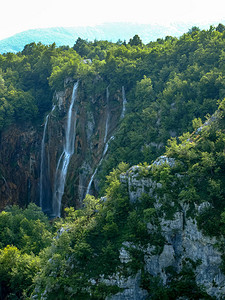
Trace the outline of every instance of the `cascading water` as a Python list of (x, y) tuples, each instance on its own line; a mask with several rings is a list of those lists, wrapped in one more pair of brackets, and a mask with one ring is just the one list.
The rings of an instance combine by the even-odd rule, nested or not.
[(75, 99), (76, 101), (76, 93), (78, 85), (78, 81), (74, 86), (70, 105), (67, 116), (67, 120), (65, 134), (65, 139), (64, 148), (62, 153), (58, 161), (56, 169), (55, 176), (53, 195), (52, 208), (53, 216), (60, 217), (61, 206), (61, 202), (64, 191), (66, 179), (67, 171), (70, 159), (74, 152), (76, 132), (76, 124), (77, 110), (76, 108), (73, 114)]
[(55, 105), (54, 105), (51, 111), (46, 117), (44, 127), (43, 135), (41, 145), (41, 156), (40, 175), (40, 199), (39, 197), (40, 202), (40, 206), (45, 213), (49, 210), (49, 202), (51, 197), (50, 180), (48, 164), (48, 157), (46, 157), (46, 149), (45, 145), (46, 135), (47, 128), (50, 114), (54, 111), (55, 107)]
[(126, 99), (124, 86), (122, 86), (122, 98), (123, 102), (121, 115), (121, 119), (123, 119), (125, 115), (127, 100)]
[(103, 160), (105, 155), (106, 155), (110, 141), (114, 139), (114, 135), (113, 137), (112, 135), (105, 145), (104, 149), (103, 154), (94, 172), (92, 175), (90, 180), (86, 191), (86, 195), (91, 193), (90, 192), (90, 191), (93, 180), (97, 172), (97, 171), (101, 164)]
[[(86, 193), (85, 195), (90, 194), (90, 191), (92, 183), (97, 172), (108, 150), (109, 144), (114, 138), (114, 136), (111, 136), (107, 142), (106, 141), (108, 134), (109, 120), (110, 116), (109, 107), (109, 93), (108, 86), (106, 90), (107, 109), (107, 116), (106, 120), (105, 129), (104, 141), (105, 145), (102, 156), (93, 174), (92, 175), (87, 188)], [(125, 115), (127, 101), (126, 99), (124, 86), (122, 86), (122, 100), (123, 100), (121, 116), (120, 118), (123, 119)]]
[(108, 133), (109, 121), (110, 114), (109, 113), (109, 90), (107, 86), (106, 93), (106, 98), (107, 110), (107, 114), (105, 126), (105, 132), (104, 139), (104, 143), (106, 143)]
[(104, 145), (105, 144), (102, 156), (96, 168), (95, 169), (94, 173), (92, 175), (87, 188), (86, 193), (85, 195), (90, 194), (90, 192), (91, 186), (98, 169), (102, 162), (105, 155), (106, 155), (110, 141), (114, 139), (114, 136), (111, 136), (109, 140), (107, 141), (108, 132), (109, 124), (110, 115), (109, 104), (109, 91), (108, 86), (106, 90), (106, 94), (107, 112), (105, 127), (104, 141)]

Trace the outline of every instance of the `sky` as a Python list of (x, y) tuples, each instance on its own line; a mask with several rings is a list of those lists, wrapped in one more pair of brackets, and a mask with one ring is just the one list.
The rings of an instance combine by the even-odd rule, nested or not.
[(92, 26), (108, 22), (129, 22), (145, 24), (158, 24), (167, 25), (172, 23), (181, 22), (190, 23), (194, 25), (208, 23), (213, 24), (217, 24), (225, 19), (225, 0), (212, 1), (200, 0), (140, 0), (136, 1), (128, 0), (113, 0), (109, 1), (103, 0), (36, 0), (36, 1), (26, 0), (12, 0), (1, 2), (0, 27), (0, 40), (25, 30), (32, 29), (54, 27)]

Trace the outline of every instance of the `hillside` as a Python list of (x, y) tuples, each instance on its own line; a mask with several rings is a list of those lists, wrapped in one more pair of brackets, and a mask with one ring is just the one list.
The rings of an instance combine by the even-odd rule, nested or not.
[[(117, 42), (118, 40), (127, 41), (138, 33), (145, 44), (158, 38), (163, 38), (168, 35), (175, 36), (179, 36), (193, 26), (190, 24), (174, 24), (169, 26), (140, 24), (126, 23), (106, 23), (98, 26), (76, 27), (66, 28), (60, 27), (56, 28), (34, 29), (22, 32), (0, 41), (0, 53), (12, 52), (14, 53), (23, 50), (24, 46), (33, 42), (40, 42), (46, 45), (54, 43), (58, 46), (68, 45), (71, 47), (73, 46), (78, 37), (91, 41), (98, 40), (106, 40), (114, 42)], [(200, 27), (205, 29), (209, 25), (205, 25)]]
[(224, 172), (225, 168), (224, 101), (223, 101), (210, 124), (206, 124), (192, 134), (187, 133), (180, 137), (178, 142), (173, 138), (164, 156), (160, 157), (150, 165), (144, 164), (134, 166), (127, 170), (127, 165), (122, 163), (110, 173), (107, 179), (109, 184), (104, 198), (98, 199), (88, 195), (84, 201), (84, 206), (82, 210), (67, 209), (65, 218), (58, 236), (49, 249), (47, 256), (42, 260), (46, 263), (35, 279), (35, 289), (33, 297), (42, 297), (53, 298), (60, 294), (61, 299), (77, 297), (85, 299), (141, 299), (201, 299), (223, 299), (225, 291), (224, 259), (225, 205)]
[(72, 47), (31, 43), (26, 45), (21, 52), (0, 55), (0, 279), (0, 299), (105, 299), (109, 300), (146, 299), (223, 299), (225, 291), (225, 251), (224, 247), (225, 229), (225, 70), (225, 26), (221, 24), (204, 31), (195, 26), (179, 37), (167, 36), (145, 44), (137, 33), (126, 42), (94, 41), (78, 38)]

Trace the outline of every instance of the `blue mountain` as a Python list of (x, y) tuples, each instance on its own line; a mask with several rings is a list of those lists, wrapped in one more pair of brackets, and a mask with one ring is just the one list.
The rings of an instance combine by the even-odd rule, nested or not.
[(126, 23), (106, 23), (101, 25), (80, 27), (57, 27), (42, 29), (34, 29), (25, 31), (14, 35), (6, 39), (0, 40), (0, 53), (13, 52), (17, 52), (23, 50), (24, 46), (33, 42), (40, 42), (47, 45), (51, 44), (55, 42), (57, 46), (67, 45), (71, 47), (73, 46), (78, 37), (91, 41), (98, 40), (106, 40), (116, 42), (119, 40), (124, 41), (124, 40), (128, 41), (137, 33), (144, 43), (156, 40), (158, 38), (163, 38), (168, 35), (173, 36), (179, 36), (188, 31), (194, 24), (175, 24), (167, 26), (162, 25)]

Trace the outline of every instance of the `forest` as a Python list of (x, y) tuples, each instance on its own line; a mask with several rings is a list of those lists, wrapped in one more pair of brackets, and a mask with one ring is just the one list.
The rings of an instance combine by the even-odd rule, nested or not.
[[(221, 24), (204, 31), (195, 26), (178, 38), (169, 36), (144, 45), (138, 34), (128, 41), (111, 42), (107, 41), (89, 41), (78, 38), (72, 47), (31, 43), (18, 53), (7, 53), (0, 55), (0, 134), (15, 124), (19, 126), (43, 123), (47, 113), (52, 109), (54, 92), (63, 90), (66, 78), (82, 82), (83, 93), (87, 95), (103, 93), (110, 84), (111, 94), (124, 85), (126, 92), (127, 104), (125, 117), (120, 123), (97, 175), (99, 182), (98, 196), (86, 195), (81, 209), (66, 207), (62, 217), (50, 220), (34, 202), (22, 207), (14, 204), (6, 207), (0, 214), (0, 299), (107, 299), (123, 291), (123, 287), (106, 282), (116, 274), (126, 278), (134, 276), (140, 272), (140, 288), (146, 292), (141, 299), (222, 299), (221, 294), (211, 293), (196, 281), (196, 273), (201, 262), (185, 257), (179, 270), (172, 266), (166, 266), (167, 282), (163, 283), (159, 276), (154, 276), (146, 270), (146, 255), (150, 242), (154, 247), (154, 255), (162, 255), (165, 243), (165, 236), (162, 232), (162, 220), (174, 220), (176, 213), (185, 210), (185, 225), (191, 219), (196, 221), (198, 230), (208, 237), (217, 239), (216, 248), (221, 254), (220, 273), (225, 275), (225, 137), (225, 26)], [(137, 180), (150, 180), (157, 183), (151, 195), (151, 187), (141, 194), (136, 202), (130, 201), (131, 190), (128, 183), (123, 182), (133, 171), (133, 165), (137, 165)], [(120, 252), (125, 242), (132, 246), (125, 247), (129, 257), (127, 263), (121, 263)], [(171, 159), (161, 163), (155, 163), (161, 155)], [(215, 281), (212, 288), (218, 290)], [(161, 205), (158, 210), (156, 203)]]

